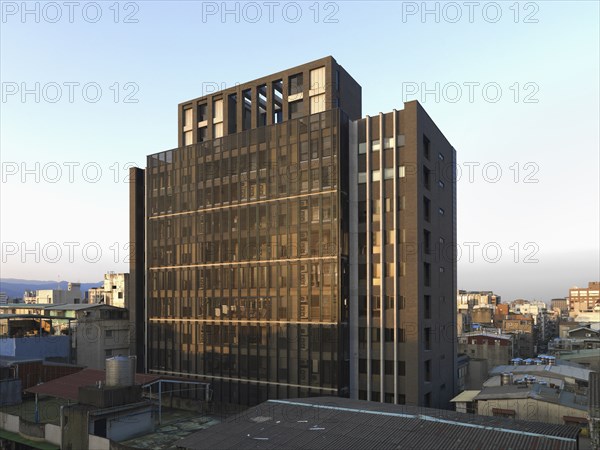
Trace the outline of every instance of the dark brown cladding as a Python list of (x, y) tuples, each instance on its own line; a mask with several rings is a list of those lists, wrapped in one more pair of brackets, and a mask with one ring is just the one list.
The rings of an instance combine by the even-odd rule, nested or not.
[(348, 390), (347, 349), (347, 221), (342, 217), (347, 208), (348, 171), (343, 169), (347, 156), (347, 118), (338, 108), (226, 136), (221, 138), (149, 156), (146, 180), (147, 190), (147, 262), (148, 368), (150, 372), (176, 376), (190, 374), (212, 382), (215, 400), (227, 403), (255, 404), (268, 398), (344, 393)]
[(188, 145), (263, 126), (270, 125), (339, 107), (343, 110), (350, 120), (355, 120), (361, 117), (361, 87), (333, 57), (329, 56), (302, 65), (188, 101), (179, 104), (178, 137), (179, 146)]
[(129, 264), (130, 268), (130, 289), (125, 306), (129, 311), (131, 329), (136, 331), (130, 337), (130, 354), (137, 355), (137, 372), (144, 373), (145, 335), (145, 247), (146, 243), (145, 232), (146, 219), (145, 200), (145, 170), (137, 168), (130, 168), (129, 172), (130, 230)]
[[(187, 377), (211, 381), (218, 402), (255, 404), (266, 399), (316, 395), (340, 395), (392, 403), (446, 407), (455, 393), (456, 366), (455, 303), (456, 279), (456, 220), (455, 151), (417, 101), (407, 103), (404, 110), (361, 119), (361, 88), (332, 57), (328, 57), (179, 104), (178, 148), (148, 156), (146, 174), (135, 173), (145, 189), (145, 203), (132, 191), (132, 242), (145, 241), (147, 253), (136, 251), (146, 264), (132, 266), (132, 272), (145, 270), (146, 288), (137, 298), (144, 299), (148, 372)], [(144, 226), (140, 225), (139, 210), (145, 215)]]
[(456, 287), (454, 150), (418, 102), (408, 102), (403, 110), (362, 119), (356, 122), (356, 154), (351, 150), (350, 157), (355, 159), (357, 174), (357, 192), (351, 195), (351, 208), (356, 207), (357, 221), (357, 250), (349, 258), (356, 263), (356, 296), (351, 296), (351, 304), (357, 304), (357, 320), (358, 346), (353, 352), (359, 357), (352, 371), (358, 379), (352, 392), (362, 399), (447, 408), (454, 392), (455, 364), (455, 313), (453, 297)]

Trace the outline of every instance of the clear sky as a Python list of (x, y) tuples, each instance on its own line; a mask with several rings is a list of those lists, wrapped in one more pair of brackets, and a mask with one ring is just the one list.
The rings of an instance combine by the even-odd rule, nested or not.
[(226, 87), (328, 55), (334, 56), (363, 87), (363, 115), (402, 109), (403, 101), (418, 99), (457, 150), (458, 158), (458, 241), (462, 254), (458, 266), (458, 288), (472, 290), (494, 290), (506, 300), (523, 298), (547, 300), (566, 295), (569, 287), (599, 279), (599, 2), (428, 2), (278, 2), (228, 3), (225, 16), (221, 2), (111, 2), (28, 3), (24, 14), (22, 2), (2, 2), (1, 41), (1, 153), (0, 232), (3, 278), (56, 279), (85, 282), (101, 280), (105, 270), (127, 271), (128, 211), (128, 184), (124, 179), (128, 165), (144, 166), (146, 155), (177, 146), (177, 103), (200, 96), (215, 84)]

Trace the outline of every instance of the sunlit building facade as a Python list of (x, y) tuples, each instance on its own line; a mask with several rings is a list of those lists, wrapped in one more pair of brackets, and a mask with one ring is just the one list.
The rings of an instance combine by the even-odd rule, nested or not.
[[(443, 182), (439, 156), (452, 166), (455, 152), (417, 102), (408, 103), (405, 110), (361, 120), (361, 87), (333, 58), (328, 57), (178, 105), (179, 148), (147, 156), (147, 169), (132, 169), (131, 216), (133, 315), (138, 318), (138, 351), (148, 372), (211, 381), (214, 401), (238, 404), (256, 404), (270, 398), (340, 395), (396, 403), (445, 405), (454, 394), (455, 352), (455, 231), (453, 171)], [(443, 262), (434, 262), (435, 242), (451, 245), (439, 248)], [(436, 211), (446, 211), (443, 221)], [(421, 156), (426, 141), (428, 154)]]

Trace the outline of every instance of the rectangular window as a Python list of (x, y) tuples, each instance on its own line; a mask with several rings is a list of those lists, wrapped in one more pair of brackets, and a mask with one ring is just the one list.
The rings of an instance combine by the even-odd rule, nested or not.
[(363, 142), (358, 144), (358, 154), (366, 154), (366, 142)]
[(283, 80), (276, 80), (272, 85), (272, 91), (273, 95), (271, 100), (273, 105), (273, 124), (281, 123), (283, 120), (282, 106), (283, 100)]
[(303, 74), (301, 73), (296, 75), (292, 76), (289, 77), (289, 95), (293, 95), (298, 94), (303, 92)]
[(198, 129), (198, 142), (202, 142), (206, 141), (207, 137), (207, 127), (202, 127)]
[(373, 170), (371, 174), (372, 180), (373, 182), (377, 181), (380, 181), (381, 177), (381, 173), (380, 170)]
[(358, 182), (359, 184), (363, 184), (367, 182), (366, 172), (359, 172), (358, 175)]
[(429, 223), (430, 219), (430, 201), (427, 197), (423, 197), (423, 210), (424, 220), (428, 221)]
[(291, 102), (288, 104), (289, 110), (289, 119), (296, 119), (302, 117), (303, 113), (303, 103), (302, 99), (297, 101)]
[(385, 342), (393, 342), (394, 340), (394, 329), (392, 328), (385, 328), (384, 330), (384, 334)]
[(428, 327), (424, 329), (424, 344), (425, 350), (431, 350), (431, 328)]
[(326, 99), (325, 94), (319, 94), (321, 95), (317, 95), (310, 97), (310, 114), (314, 114), (322, 112), (326, 110), (326, 104), (325, 106)]
[(376, 151), (380, 151), (380, 141), (378, 140), (373, 140), (371, 143), (371, 149), (373, 152)]
[(192, 108), (188, 108), (184, 110), (183, 119), (183, 126), (184, 130), (188, 129), (193, 126), (192, 125), (192, 112), (193, 112)]
[(389, 149), (393, 148), (394, 144), (393, 142), (393, 138), (384, 138), (383, 141), (384, 149)]
[(398, 331), (398, 342), (402, 343), (406, 342), (406, 333), (404, 328), (399, 328)]
[(309, 94), (311, 95), (321, 94), (325, 91), (326, 85), (325, 78), (326, 76), (325, 67), (319, 67), (321, 68), (314, 69), (310, 71), (310, 83), (309, 90), (310, 90)]
[(430, 157), (430, 141), (424, 134), (423, 137), (423, 150), (425, 158), (429, 159)]
[(389, 179), (393, 179), (394, 175), (394, 169), (392, 168), (385, 168), (384, 171), (384, 179), (388, 180)]
[(430, 319), (431, 317), (431, 296), (429, 295), (425, 295), (424, 298), (424, 315), (425, 319)]
[(379, 375), (380, 373), (380, 361), (378, 360), (372, 360), (371, 363), (371, 371), (373, 375)]
[(430, 264), (425, 262), (424, 265), (424, 285), (426, 286), (430, 286), (431, 284), (431, 275)]
[(426, 254), (430, 254), (430, 239), (431, 233), (427, 230), (423, 230), (424, 241), (423, 244), (424, 253)]
[(197, 109), (198, 117), (198, 122), (203, 122), (208, 120), (208, 112), (207, 105), (208, 104), (204, 103), (198, 105), (198, 111)]
[(423, 166), (423, 184), (426, 189), (430, 189), (430, 171), (427, 167)]
[(267, 123), (267, 105), (268, 101), (267, 96), (267, 85), (262, 85), (257, 88), (258, 99), (257, 110), (257, 126), (265, 126)]
[(394, 373), (394, 362), (389, 360), (387, 360), (384, 362), (385, 370), (385, 374), (388, 375), (393, 375)]
[(405, 368), (406, 366), (405, 361), (398, 361), (398, 375), (401, 376), (405, 376), (406, 372), (405, 373)]
[(399, 178), (404, 178), (405, 176), (405, 166), (399, 166), (398, 169), (399, 174)]

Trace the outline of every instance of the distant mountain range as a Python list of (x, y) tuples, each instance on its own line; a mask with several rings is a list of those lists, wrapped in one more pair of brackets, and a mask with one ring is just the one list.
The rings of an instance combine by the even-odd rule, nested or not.
[[(22, 298), (25, 290), (61, 289), (67, 290), (69, 281), (53, 281), (31, 280), (4, 278), (0, 278), (0, 292), (4, 292), (8, 295), (9, 299)], [(103, 281), (95, 283), (81, 283), (81, 289), (84, 293), (92, 287), (98, 287), (103, 286)]]

